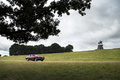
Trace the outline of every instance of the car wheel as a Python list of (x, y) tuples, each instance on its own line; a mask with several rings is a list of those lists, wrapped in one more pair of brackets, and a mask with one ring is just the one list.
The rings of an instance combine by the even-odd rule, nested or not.
[(29, 61), (29, 59), (25, 59), (28, 61)]
[(37, 61), (37, 58), (35, 58), (34, 61)]
[(44, 59), (41, 59), (42, 62)]

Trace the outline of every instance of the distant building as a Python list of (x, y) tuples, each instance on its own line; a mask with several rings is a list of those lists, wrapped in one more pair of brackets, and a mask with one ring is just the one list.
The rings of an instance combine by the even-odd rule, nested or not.
[(100, 41), (99, 40), (97, 49), (104, 49), (103, 46), (102, 41)]

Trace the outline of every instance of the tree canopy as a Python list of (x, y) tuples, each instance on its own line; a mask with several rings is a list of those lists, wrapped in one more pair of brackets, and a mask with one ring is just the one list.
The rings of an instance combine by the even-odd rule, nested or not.
[[(70, 10), (74, 10), (79, 12), (82, 16), (85, 15), (85, 11), (86, 9), (90, 9), (91, 0), (56, 0), (50, 1), (52, 2), (48, 5), (46, 5), (48, 1), (49, 0), (5, 0), (10, 4), (6, 4), (2, 1), (0, 1), (0, 35), (6, 37), (8, 37), (6, 38), (12, 40), (15, 42), (20, 43), (24, 43), (30, 41), (37, 41), (41, 39), (48, 39), (48, 37), (52, 35), (52, 36), (57, 35), (61, 31), (56, 27), (58, 26), (60, 21), (56, 18), (55, 19), (55, 15), (57, 15), (60, 17), (65, 13), (68, 15), (70, 15)], [(8, 20), (9, 18), (9, 22)]]

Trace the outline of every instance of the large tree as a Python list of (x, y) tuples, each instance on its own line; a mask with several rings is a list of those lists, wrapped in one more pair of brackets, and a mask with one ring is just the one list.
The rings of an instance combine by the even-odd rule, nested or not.
[(65, 13), (68, 15), (70, 15), (70, 10), (74, 10), (79, 12), (82, 16), (85, 15), (85, 11), (86, 9), (90, 9), (91, 0), (52, 0), (50, 4), (47, 4), (48, 0), (5, 0), (10, 4), (6, 4), (2, 1), (0, 1), (0, 35), (6, 37), (8, 37), (6, 38), (12, 40), (15, 42), (22, 43), (30, 41), (36, 41), (40, 39), (47, 39), (49, 36), (54, 35), (59, 35), (57, 34), (61, 31), (56, 27), (58, 26), (60, 21), (57, 19), (55, 19), (55, 15), (57, 15), (60, 17)]

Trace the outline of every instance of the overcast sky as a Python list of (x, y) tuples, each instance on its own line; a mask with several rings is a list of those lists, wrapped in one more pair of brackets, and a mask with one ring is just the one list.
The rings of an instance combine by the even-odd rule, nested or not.
[[(70, 16), (64, 15), (63, 16), (59, 18), (61, 22), (60, 23), (58, 27), (61, 31), (59, 34), (59, 36), (52, 36), (48, 38), (50, 39), (45, 40), (41, 40), (37, 42), (28, 42), (28, 45), (36, 45), (43, 44), (46, 46), (48, 46), (52, 44), (53, 43), (57, 43), (64, 47), (68, 45), (69, 44), (73, 45), (75, 51), (93, 50), (97, 48), (98, 41), (103, 41), (103, 45), (104, 49), (119, 48), (120, 48), (120, 0), (92, 0), (91, 9), (86, 11), (86, 15), (85, 16), (81, 16), (78, 12), (72, 11)], [(9, 52), (9, 49), (12, 44), (14, 44), (15, 43), (11, 41), (6, 39), (6, 38), (0, 36), (0, 53), (4, 54)]]

